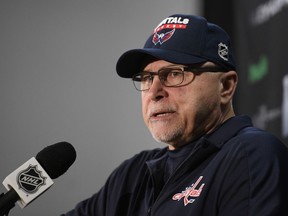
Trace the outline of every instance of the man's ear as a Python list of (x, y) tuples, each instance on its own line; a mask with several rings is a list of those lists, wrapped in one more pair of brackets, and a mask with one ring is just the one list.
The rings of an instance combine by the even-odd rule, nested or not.
[(229, 71), (224, 73), (223, 73), (221, 77), (222, 86), (221, 93), (221, 100), (222, 104), (226, 104), (230, 102), (231, 101), (233, 96), (236, 89), (237, 84), (238, 80), (238, 76), (236, 72), (237, 71)]

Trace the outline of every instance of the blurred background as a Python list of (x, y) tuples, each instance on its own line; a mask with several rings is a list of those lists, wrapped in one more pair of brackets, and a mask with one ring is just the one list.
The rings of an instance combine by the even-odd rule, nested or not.
[(2, 183), (6, 176), (47, 146), (62, 141), (66, 141), (72, 144), (77, 152), (77, 159), (68, 172), (56, 179), (54, 185), (34, 202), (22, 210), (18, 205), (9, 214), (26, 216), (37, 215), (45, 216), (58, 215), (72, 209), (76, 203), (90, 196), (99, 190), (113, 169), (126, 159), (139, 152), (140, 150), (165, 146), (155, 142), (151, 137), (142, 120), (140, 94), (135, 90), (131, 80), (119, 78), (115, 70), (116, 62), (121, 54), (129, 49), (142, 47), (144, 43), (155, 27), (167, 16), (176, 13), (186, 13), (201, 14), (201, 9), (200, 1), (147, 0), (143, 1), (123, 0), (76, 0), (44, 1), (28, 0), (24, 1), (16, 0), (0, 1), (0, 133), (1, 140), (0, 163), (0, 192), (7, 192)]
[[(76, 161), (64, 175), (56, 179), (54, 186), (23, 210), (17, 205), (9, 214), (26, 216), (37, 215), (46, 216), (59, 215), (71, 209), (80, 201), (89, 197), (100, 189), (109, 175), (121, 162), (142, 150), (166, 146), (153, 141), (142, 120), (140, 94), (135, 90), (130, 80), (118, 78), (114, 67), (120, 55), (130, 49), (142, 47), (156, 25), (166, 17), (176, 13), (185, 13), (197, 15), (204, 15), (211, 21), (223, 26), (231, 35), (237, 57), (240, 85), (234, 102), (238, 113), (246, 113), (252, 116), (256, 126), (269, 130), (285, 142), (288, 134), (288, 116), (284, 109), (288, 110), (288, 82), (286, 65), (287, 59), (286, 51), (288, 47), (286, 40), (288, 36), (285, 20), (287, 20), (287, 1), (271, 0), (234, 1), (228, 0), (219, 1), (207, 0), (155, 0), (136, 1), (130, 0), (62, 0), (58, 1), (14, 0), (2, 0), (0, 4), (0, 133), (1, 140), (0, 163), (0, 181), (25, 162), (47, 146), (62, 141), (70, 142), (77, 151)], [(6, 193), (4, 186), (0, 186), (0, 192)]]

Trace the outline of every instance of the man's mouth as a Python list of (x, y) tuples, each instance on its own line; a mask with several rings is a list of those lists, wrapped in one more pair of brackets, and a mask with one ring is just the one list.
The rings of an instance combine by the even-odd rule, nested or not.
[(156, 111), (158, 112), (154, 112), (149, 116), (152, 118), (163, 118), (168, 117), (175, 113), (175, 111)]
[(170, 112), (162, 112), (160, 113), (156, 113), (152, 115), (155, 117), (166, 116), (172, 113)]

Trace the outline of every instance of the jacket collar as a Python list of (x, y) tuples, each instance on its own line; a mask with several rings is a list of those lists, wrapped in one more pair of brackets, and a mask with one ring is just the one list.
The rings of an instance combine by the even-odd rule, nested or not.
[[(187, 164), (181, 168), (183, 169), (178, 169), (175, 174), (174, 179), (180, 177), (189, 170), (194, 169), (207, 158), (221, 149), (226, 142), (236, 135), (244, 128), (252, 126), (251, 119), (247, 116), (242, 115), (240, 116), (235, 116), (229, 119), (222, 124), (213, 132), (202, 137), (195, 142), (195, 147), (191, 151), (188, 157), (181, 164)], [(161, 175), (162, 170), (166, 160), (166, 156), (167, 148), (166, 149), (162, 149), (160, 154), (153, 159), (146, 162), (148, 166), (150, 173), (156, 175), (155, 177)]]
[(204, 136), (203, 139), (207, 142), (219, 148), (221, 148), (224, 144), (225, 143), (240, 132), (243, 128), (253, 126), (250, 117), (249, 117), (245, 115), (238, 115), (240, 116), (235, 116), (231, 118), (226, 121), (215, 130), (211, 133)]

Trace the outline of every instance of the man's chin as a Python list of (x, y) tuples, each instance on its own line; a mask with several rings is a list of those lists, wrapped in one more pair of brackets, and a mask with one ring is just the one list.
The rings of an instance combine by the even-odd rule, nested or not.
[(179, 140), (179, 139), (181, 136), (180, 130), (176, 130), (170, 131), (162, 127), (160, 131), (158, 127), (156, 132), (154, 129), (154, 131), (150, 130), (151, 133), (154, 139), (158, 142), (160, 142), (165, 143), (171, 145), (176, 141), (174, 140)]

